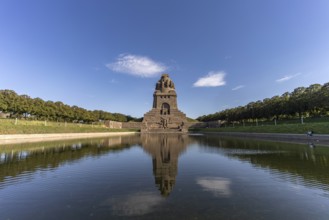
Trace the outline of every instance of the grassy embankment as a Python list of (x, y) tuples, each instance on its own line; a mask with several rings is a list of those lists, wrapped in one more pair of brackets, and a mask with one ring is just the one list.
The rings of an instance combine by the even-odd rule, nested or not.
[[(0, 119), (0, 134), (31, 134), (54, 133), (74, 133), (97, 132), (113, 132), (138, 131), (130, 129), (110, 129), (102, 125), (97, 125), (73, 123), (53, 122), (38, 121), (18, 120), (16, 124), (15, 119)], [(298, 123), (298, 121), (284, 121), (278, 122), (276, 126), (272, 123), (259, 122), (257, 127), (255, 123), (246, 123), (245, 126), (241, 125), (232, 125), (224, 127), (218, 128), (189, 129), (190, 131), (199, 132), (241, 132), (264, 133), (289, 133), (304, 134), (308, 131), (312, 130), (316, 134), (329, 134), (329, 123), (328, 119), (324, 120), (305, 120), (305, 124)]]
[(133, 131), (137, 130), (123, 129), (110, 129), (102, 125), (81, 124), (77, 123), (52, 122), (38, 121), (18, 120), (12, 119), (0, 119), (0, 134), (34, 134), (57, 133), (75, 133), (98, 132), (116, 132)]
[(285, 133), (304, 134), (309, 131), (313, 131), (316, 134), (329, 134), (329, 121), (326, 122), (322, 121), (310, 120), (302, 124), (297, 122), (293, 123), (288, 122), (284, 123), (282, 122), (277, 124), (277, 125), (259, 122), (257, 127), (255, 123), (253, 124), (247, 124), (244, 126), (240, 124), (233, 127), (233, 125), (227, 126), (228, 127), (213, 128), (191, 129), (191, 131), (200, 132), (239, 132), (262, 133)]

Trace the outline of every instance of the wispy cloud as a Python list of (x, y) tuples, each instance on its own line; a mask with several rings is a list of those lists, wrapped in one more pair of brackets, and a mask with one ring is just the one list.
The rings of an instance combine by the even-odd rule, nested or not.
[(214, 72), (216, 71), (211, 71), (204, 77), (198, 79), (193, 85), (195, 87), (216, 87), (225, 85), (226, 83), (225, 79), (224, 79), (226, 74), (224, 71), (220, 71)]
[(237, 86), (233, 88), (232, 87), (232, 91), (235, 91), (241, 89), (245, 87), (245, 85), (239, 85)]
[(291, 75), (287, 75), (281, 78), (276, 80), (276, 82), (280, 83), (283, 82), (290, 80), (302, 74), (300, 73), (296, 73), (298, 74)]
[(122, 54), (120, 55), (119, 55), (115, 62), (107, 64), (106, 63), (106, 67), (107, 67), (113, 71), (117, 72), (130, 74), (135, 76), (144, 77), (151, 77), (156, 76), (160, 73), (164, 72), (168, 69), (164, 64), (157, 62), (148, 57), (130, 54)]

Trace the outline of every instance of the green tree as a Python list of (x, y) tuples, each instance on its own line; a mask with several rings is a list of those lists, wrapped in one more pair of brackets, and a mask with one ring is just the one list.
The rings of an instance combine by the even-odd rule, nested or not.
[(5, 112), (7, 112), (8, 107), (7, 102), (6, 103), (3, 93), (2, 95), (2, 91), (0, 91), (0, 111)]

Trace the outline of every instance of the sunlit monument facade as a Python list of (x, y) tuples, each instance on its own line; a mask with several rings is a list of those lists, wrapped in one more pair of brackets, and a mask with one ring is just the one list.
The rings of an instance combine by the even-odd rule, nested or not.
[(153, 106), (152, 110), (144, 114), (141, 131), (144, 132), (187, 132), (186, 121), (186, 115), (178, 109), (177, 104), (177, 95), (175, 90), (175, 86), (173, 82), (170, 78), (168, 74), (162, 74), (160, 80), (156, 83), (155, 90), (153, 96)]

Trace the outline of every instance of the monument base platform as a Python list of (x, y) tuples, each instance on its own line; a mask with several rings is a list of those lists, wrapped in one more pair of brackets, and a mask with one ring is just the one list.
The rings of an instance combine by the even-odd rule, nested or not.
[(186, 124), (186, 118), (185, 114), (180, 111), (176, 109), (172, 111), (170, 115), (162, 115), (160, 114), (158, 109), (152, 109), (152, 110), (145, 114), (144, 117), (142, 124), (141, 132), (156, 133), (175, 133), (179, 132), (183, 133), (188, 132), (188, 130), (185, 124)]

